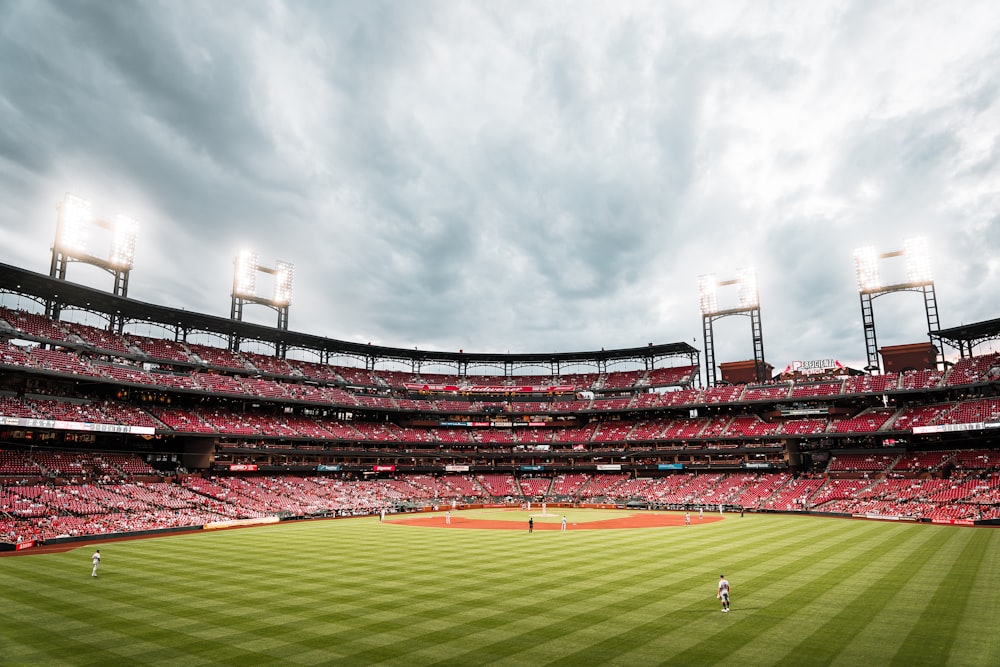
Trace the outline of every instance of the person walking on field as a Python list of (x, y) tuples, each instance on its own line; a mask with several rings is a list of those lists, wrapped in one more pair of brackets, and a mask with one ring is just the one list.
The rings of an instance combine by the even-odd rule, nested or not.
[(722, 607), (721, 612), (728, 613), (730, 609), (730, 584), (723, 574), (720, 574), (720, 578), (717, 591), (717, 599), (721, 600)]
[(534, 525), (533, 518), (529, 518), (528, 525), (528, 532), (531, 533), (533, 532), (533, 527)]
[(561, 520), (561, 530), (566, 532), (567, 528), (567, 517), (564, 515)]
[(100, 551), (99, 549), (95, 551), (92, 557), (93, 568), (92, 571), (92, 577), (97, 577), (97, 573), (98, 567), (100, 563), (101, 557)]

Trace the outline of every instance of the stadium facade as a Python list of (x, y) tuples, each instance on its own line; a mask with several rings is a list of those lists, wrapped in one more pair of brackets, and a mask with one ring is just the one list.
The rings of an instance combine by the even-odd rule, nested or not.
[(120, 290), (112, 294), (8, 265), (0, 265), (0, 508), (0, 540), (12, 544), (264, 518), (283, 518), (499, 502), (606, 503), (629, 506), (682, 507), (720, 504), (757, 511), (804, 511), (886, 518), (990, 524), (1000, 518), (1000, 354), (974, 354), (977, 344), (1000, 336), (1000, 320), (932, 332), (961, 352), (959, 361), (945, 365), (932, 353), (925, 364), (876, 373), (846, 369), (834, 360), (799, 363), (761, 381), (762, 352), (746, 382), (702, 384), (699, 351), (685, 343), (575, 353), (499, 354), (424, 351), (358, 344), (287, 330), (287, 319), (270, 327), (136, 301)]

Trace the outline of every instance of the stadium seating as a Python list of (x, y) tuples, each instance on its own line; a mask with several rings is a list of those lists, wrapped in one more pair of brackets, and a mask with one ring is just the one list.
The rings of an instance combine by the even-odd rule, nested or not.
[(838, 380), (834, 382), (805, 382), (799, 381), (792, 387), (791, 396), (792, 399), (816, 398), (824, 398), (840, 394), (843, 387), (843, 381)]
[(975, 384), (989, 381), (990, 377), (995, 377), (1000, 370), (1000, 353), (993, 353), (987, 355), (968, 357), (960, 359), (950, 368), (945, 378), (945, 385), (952, 386)]
[(893, 415), (895, 411), (890, 409), (871, 408), (854, 417), (843, 419), (833, 419), (828, 430), (837, 433), (860, 433), (873, 432), (879, 430)]
[(908, 390), (926, 389), (937, 386), (940, 382), (942, 378), (942, 374), (938, 370), (924, 369), (907, 371), (902, 374), (902, 388)]
[(778, 431), (780, 427), (780, 423), (770, 423), (766, 422), (757, 416), (739, 416), (733, 418), (727, 426), (722, 435), (729, 437), (754, 438), (765, 436), (775, 435)]
[(739, 401), (744, 390), (744, 385), (723, 385), (705, 389), (700, 392), (699, 400), (707, 404), (730, 403), (734, 403)]
[(0, 305), (0, 318), (9, 324), (11, 328), (27, 337), (49, 341), (67, 341), (69, 334), (60, 323), (42, 315), (36, 313), (19, 310), (12, 310)]
[(142, 336), (131, 334), (125, 334), (129, 345), (141, 351), (150, 361), (171, 362), (178, 362), (182, 364), (191, 364), (192, 360), (187, 351), (186, 346), (182, 343), (159, 338)]
[(695, 370), (695, 366), (679, 366), (654, 369), (647, 372), (646, 385), (653, 387), (660, 387), (690, 384)]
[(960, 402), (949, 411), (938, 418), (938, 423), (953, 424), (992, 423), (1000, 420), (1000, 399), (993, 398), (989, 399), (972, 400)]
[(301, 376), (286, 360), (263, 354), (245, 352), (241, 352), (240, 355), (249, 370), (262, 374), (290, 377)]
[(787, 384), (779, 384), (777, 385), (764, 385), (758, 386), (750, 385), (745, 387), (741, 400), (743, 402), (766, 401), (775, 401), (787, 399), (791, 390), (791, 386)]
[(855, 454), (839, 453), (832, 457), (826, 470), (827, 473), (844, 472), (851, 472), (874, 473), (887, 471), (896, 461), (899, 455), (883, 454)]
[(513, 475), (496, 473), (489, 473), (477, 475), (476, 479), (482, 487), (493, 498), (516, 497), (520, 496), (519, 489)]
[(633, 371), (620, 371), (610, 372), (604, 375), (597, 383), (596, 388), (607, 391), (631, 388), (639, 384), (645, 375), (644, 371), (635, 370)]
[(71, 335), (75, 335), (86, 345), (101, 350), (121, 355), (131, 354), (130, 346), (124, 337), (106, 330), (79, 323), (65, 323), (64, 327)]
[(899, 375), (895, 373), (888, 373), (881, 375), (867, 375), (869, 374), (851, 376), (847, 379), (843, 391), (844, 394), (881, 394), (898, 389), (899, 385)]
[(99, 373), (77, 355), (57, 350), (36, 347), (31, 350), (29, 355), (33, 364), (38, 367), (59, 373), (82, 376), (99, 376)]
[[(688, 506), (725, 504), (784, 511), (816, 510), (940, 520), (1000, 516), (997, 484), (1000, 454), (991, 449), (925, 451), (922, 446), (947, 447), (953, 441), (938, 434), (960, 433), (979, 447), (1000, 419), (1000, 399), (995, 399), (1000, 353), (960, 359), (944, 373), (934, 370), (781, 383), (692, 388), (695, 367), (533, 375), (426, 373), (344, 367), (127, 333), (0, 308), (0, 363), (8, 374), (0, 395), (0, 416), (19, 446), (42, 446), (31, 452), (0, 450), (0, 506), (6, 507), (0, 527), (5, 535), (88, 535), (145, 527), (186, 526), (221, 518), (374, 511), (389, 504), (530, 498)], [(135, 453), (101, 451), (129, 442), (122, 429), (109, 427), (143, 427), (154, 448), (172, 447), (175, 435), (216, 440), (219, 465), (174, 483)], [(538, 462), (559, 472), (517, 479), (511, 474), (406, 474), (429, 460), (504, 466)], [(301, 476), (327, 462), (365, 468), (382, 461), (396, 463), (400, 472), (388, 480)], [(787, 475), (786, 442), (830, 456), (829, 466), (801, 472), (814, 478)], [(519, 388), (513, 395), (472, 391), (470, 396), (405, 391), (412, 382), (460, 386)], [(597, 392), (596, 399), (549, 395), (519, 389), (558, 384)], [(240, 462), (299, 474), (211, 475)], [(591, 474), (594, 463), (612, 458), (631, 472)], [(47, 440), (82, 448), (95, 441), (94, 451), (58, 451)], [(899, 453), (857, 452), (885, 445)], [(753, 463), (782, 469), (744, 472)], [(684, 466), (682, 473), (657, 467), (664, 463)], [(476, 426), (440, 425), (450, 418)], [(651, 394), (645, 387), (677, 389)], [(589, 472), (564, 472), (583, 465)]]
[(547, 496), (553, 480), (549, 478), (521, 478), (519, 481), (522, 496), (529, 498), (536, 498), (540, 499)]

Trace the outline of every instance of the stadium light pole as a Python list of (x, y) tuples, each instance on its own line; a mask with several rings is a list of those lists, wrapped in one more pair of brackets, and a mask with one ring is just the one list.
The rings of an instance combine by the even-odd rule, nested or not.
[[(57, 222), (50, 263), (50, 277), (65, 281), (69, 264), (74, 261), (94, 265), (107, 271), (114, 276), (113, 293), (117, 296), (127, 297), (130, 271), (134, 268), (135, 249), (138, 224), (134, 219), (118, 213), (112, 222), (94, 217), (91, 202), (71, 194), (67, 193), (57, 207)], [(96, 228), (109, 231), (111, 236), (107, 257), (100, 257), (91, 253), (88, 247), (91, 233)], [(53, 318), (59, 317), (63, 305), (50, 300), (46, 305), (46, 315)], [(110, 326), (121, 331), (123, 320), (110, 315)]]
[[(926, 237), (906, 239), (902, 250), (880, 253), (872, 246), (866, 246), (855, 249), (854, 256), (856, 275), (860, 299), (867, 360), (866, 371), (873, 373), (882, 371), (878, 356), (878, 347), (873, 304), (873, 299), (887, 294), (905, 291), (921, 292), (923, 296), (929, 338), (936, 347), (939, 362), (943, 354), (942, 337), (937, 333), (940, 329), (937, 304)], [(879, 261), (897, 257), (904, 257), (907, 281), (883, 286), (879, 269)]]
[[(273, 268), (261, 266), (256, 253), (243, 249), (234, 260), (234, 269), (233, 286), (231, 294), (231, 320), (242, 321), (244, 306), (249, 303), (263, 305), (276, 310), (278, 315), (277, 328), (287, 332), (289, 320), (289, 308), (292, 301), (294, 274), (294, 268), (291, 263), (278, 260)], [(270, 297), (258, 296), (256, 292), (257, 276), (259, 272), (272, 275), (274, 279), (273, 292)], [(230, 339), (229, 343), (231, 351), (238, 351), (240, 342), (234, 334)], [(284, 345), (276, 343), (275, 355), (282, 358), (286, 351)]]
[[(766, 374), (760, 308), (759, 293), (755, 270), (751, 268), (737, 270), (735, 279), (718, 281), (713, 273), (700, 276), (698, 281), (699, 303), (703, 321), (703, 335), (706, 366), (706, 380), (710, 387), (717, 384), (714, 342), (714, 322), (724, 317), (735, 315), (750, 316), (754, 353), (754, 376), (759, 381), (766, 381)], [(732, 308), (720, 309), (718, 305), (718, 288), (736, 285), (738, 292), (738, 305)]]

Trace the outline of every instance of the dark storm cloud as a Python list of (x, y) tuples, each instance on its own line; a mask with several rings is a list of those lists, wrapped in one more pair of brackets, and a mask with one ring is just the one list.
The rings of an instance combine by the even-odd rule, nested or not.
[(195, 15), (178, 3), (23, 3), (11, 9), (11, 28), (4, 42), (10, 65), (3, 70), (3, 83), (20, 146), (12, 146), (12, 155), (30, 153), (32, 167), (39, 172), (76, 160), (111, 178), (146, 183), (145, 191), (179, 235), (192, 234), (192, 242), (217, 247), (229, 225), (271, 224), (273, 219), (259, 218), (261, 209), (292, 211), (299, 203), (290, 192), (289, 172), (271, 165), (272, 145), (256, 113), (260, 103), (244, 65), (252, 56), (232, 35), (244, 22), (238, 10), (217, 7), (218, 13)]
[(857, 345), (860, 316), (854, 278), (854, 269), (851, 250), (834, 220), (816, 218), (812, 219), (791, 219), (775, 226), (767, 232), (768, 263), (761, 270), (762, 311), (766, 316), (764, 327), (776, 364), (791, 361), (789, 349), (802, 358), (828, 358)]
[[(983, 247), (997, 248), (998, 100), (996, 11), (990, 3), (971, 3), (958, 13), (934, 4), (914, 13), (905, 4), (815, 3), (690, 5), (579, 3), (171, 2), (8, 2), (0, 5), (0, 217), (5, 261), (40, 269), (52, 234), (52, 206), (65, 190), (91, 198), (102, 211), (124, 206), (142, 224), (132, 296), (219, 315), (226, 313), (235, 251), (253, 248), (265, 264), (287, 259), (297, 267), (292, 328), (345, 339), (408, 347), (501, 351), (597, 349), (682, 340), (701, 344), (696, 277), (707, 272), (731, 279), (738, 267), (757, 267), (769, 359), (836, 356), (847, 363), (863, 354), (851, 251), (867, 242), (889, 251), (910, 235), (931, 236), (942, 304), (942, 324), (992, 317), (1000, 268)], [(879, 306), (886, 340), (919, 338), (920, 310), (895, 301)], [(725, 323), (717, 340), (719, 360), (747, 355), (746, 322)]]

